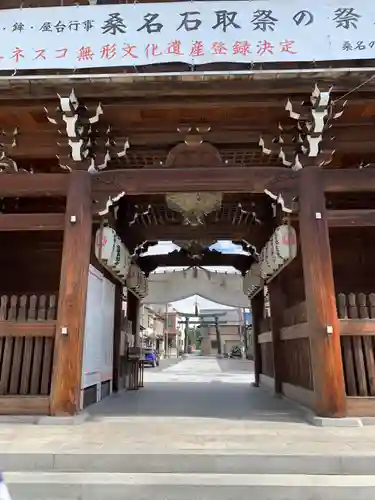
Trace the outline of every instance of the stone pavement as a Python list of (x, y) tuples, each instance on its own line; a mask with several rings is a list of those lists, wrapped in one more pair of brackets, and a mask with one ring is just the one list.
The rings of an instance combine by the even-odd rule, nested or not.
[(343, 453), (375, 454), (375, 427), (353, 428), (316, 428), (307, 423), (297, 407), (285, 400), (272, 397), (267, 391), (252, 387), (252, 363), (244, 360), (217, 360), (213, 358), (192, 357), (158, 372), (146, 369), (145, 388), (135, 392), (125, 392), (107, 399), (89, 409), (89, 419), (80, 425), (36, 425), (0, 423), (0, 452), (88, 453), (92, 452), (161, 453), (182, 453), (188, 451), (194, 453), (285, 453), (322, 454)]
[(350, 500), (373, 500), (375, 493), (375, 428), (323, 428), (310, 426), (303, 418), (299, 409), (287, 401), (272, 397), (268, 392), (252, 387), (252, 363), (247, 361), (191, 357), (178, 363), (163, 363), (159, 370), (147, 369), (145, 388), (137, 392), (127, 392), (107, 399), (89, 409), (89, 419), (78, 425), (62, 425), (0, 424), (0, 469), (4, 470), (13, 500), (150, 500), (243, 500), (253, 497), (259, 500)]

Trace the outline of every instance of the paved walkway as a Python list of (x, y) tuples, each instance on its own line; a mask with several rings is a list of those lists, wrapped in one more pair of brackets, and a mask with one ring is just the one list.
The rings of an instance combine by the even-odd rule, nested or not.
[(319, 428), (311, 426), (302, 419), (296, 407), (286, 401), (274, 398), (263, 390), (252, 387), (252, 362), (197, 357), (191, 358), (161, 370), (147, 369), (145, 389), (135, 392), (126, 392), (107, 399), (89, 410), (91, 418), (81, 425), (41, 426), (18, 424), (0, 424), (0, 452), (28, 452), (115, 453), (223, 453), (227, 454), (244, 453), (308, 453), (315, 454), (350, 453), (375, 454), (375, 428)]
[(212, 357), (197, 357), (189, 358), (155, 373), (152, 368), (145, 369), (145, 387), (138, 392), (126, 392), (109, 400), (105, 400), (88, 410), (91, 415), (98, 418), (105, 416), (119, 417), (129, 416), (148, 417), (182, 417), (228, 419), (250, 421), (301, 422), (301, 416), (294, 406), (283, 400), (271, 397), (267, 392), (255, 388), (251, 385), (254, 380), (253, 369), (253, 363), (246, 360), (232, 360), (228, 359), (218, 360)]

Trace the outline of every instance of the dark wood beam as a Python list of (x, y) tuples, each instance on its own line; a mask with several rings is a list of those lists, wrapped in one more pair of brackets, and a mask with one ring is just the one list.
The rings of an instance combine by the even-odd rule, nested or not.
[[(183, 187), (184, 192), (209, 191), (216, 191), (230, 193), (264, 193), (265, 189), (272, 193), (282, 195), (289, 209), (292, 205), (292, 200), (298, 196), (298, 181), (304, 169), (296, 172), (285, 167), (269, 167), (265, 166), (241, 167), (228, 165), (214, 167), (178, 168), (174, 169), (164, 168), (132, 169), (105, 171), (92, 176), (94, 198), (97, 203), (94, 209), (98, 212), (104, 208), (109, 197), (113, 197), (124, 191), (129, 195), (140, 195), (163, 194), (170, 192), (180, 192)], [(320, 182), (326, 192), (375, 192), (375, 170), (370, 168), (364, 169), (320, 169), (317, 174)]]
[[(120, 95), (107, 91), (104, 84), (101, 89), (97, 89), (97, 94), (89, 96), (89, 87), (85, 86), (84, 97), (84, 105), (96, 107), (99, 97), (105, 112), (118, 111), (118, 108), (135, 109), (164, 109), (211, 108), (232, 106), (240, 109), (247, 108), (274, 108), (281, 110), (288, 97), (298, 104), (303, 100), (307, 100), (311, 94), (312, 88), (311, 81), (307, 89), (295, 92), (296, 96), (291, 95), (291, 88), (286, 85), (283, 90), (265, 94), (259, 86), (255, 92), (251, 85), (244, 86), (236, 91), (233, 83), (226, 86), (225, 91), (219, 85), (214, 88), (206, 82), (206, 90), (202, 93), (202, 87), (196, 84), (192, 86), (175, 85), (159, 87), (158, 93), (145, 90), (130, 94), (122, 91)], [(26, 111), (33, 112), (37, 103), (47, 107), (56, 106), (58, 101), (55, 95), (50, 98), (44, 98), (43, 101), (29, 100), (17, 101), (10, 99), (4, 102), (0, 109), (1, 113), (14, 111), (14, 106), (21, 107)], [(365, 105), (374, 99), (374, 89), (361, 95), (361, 93), (351, 96), (350, 102), (351, 106)], [(339, 97), (338, 93), (332, 92), (332, 99)], [(226, 83), (221, 80), (221, 84)]]
[[(291, 189), (296, 190), (296, 183), (301, 171), (295, 172), (283, 167), (254, 166), (249, 168), (226, 165), (218, 167), (201, 167), (185, 169), (152, 168), (142, 169), (108, 170), (91, 176), (93, 192), (93, 197), (106, 200), (122, 191), (130, 195), (163, 194), (167, 192), (180, 192), (183, 186), (184, 192), (205, 191), (220, 191), (230, 193), (263, 193), (266, 188), (273, 190)], [(69, 174), (1, 174), (0, 191), (0, 197), (31, 197), (62, 196), (66, 195), (69, 181)], [(321, 169), (320, 174), (326, 192), (375, 192), (375, 169)]]
[(357, 168), (343, 169), (333, 169), (325, 168), (321, 169), (319, 174), (322, 178), (325, 192), (335, 193), (336, 192), (375, 192), (375, 168), (365, 168), (361, 169)]
[(224, 266), (233, 267), (243, 273), (249, 269), (253, 261), (253, 257), (251, 256), (238, 254), (225, 254), (215, 251), (208, 251), (203, 253), (200, 258), (193, 258), (183, 251), (175, 251), (165, 255), (152, 255), (138, 258), (137, 263), (145, 272), (149, 273), (153, 271), (158, 267), (176, 267), (205, 266)]
[[(204, 140), (216, 144), (229, 145), (233, 144), (238, 145), (243, 144), (243, 148), (259, 150), (258, 143), (261, 134), (266, 145), (277, 152), (277, 145), (272, 145), (272, 140), (278, 133), (277, 127), (270, 123), (262, 122), (252, 126), (248, 117), (246, 121), (230, 123), (207, 123), (212, 127), (209, 132), (201, 134)], [(184, 135), (177, 130), (181, 124), (168, 121), (152, 126), (138, 126), (125, 121), (117, 124), (112, 129), (112, 133), (116, 140), (117, 144), (122, 145), (129, 139), (131, 144), (131, 153), (134, 148), (141, 147), (150, 149), (163, 146), (170, 147), (184, 140)], [(5, 137), (4, 142), (10, 150), (13, 158), (35, 157), (42, 158), (54, 157), (58, 151), (60, 155), (71, 151), (67, 142), (54, 128), (34, 130), (23, 130), (23, 134), (17, 137), (17, 147), (12, 147), (13, 136)], [(355, 124), (336, 124), (323, 135), (323, 148), (333, 148), (340, 152), (375, 151), (375, 146), (372, 135), (372, 125), (367, 122)], [(107, 139), (104, 135), (96, 139), (96, 147), (101, 151)], [(284, 148), (288, 146), (288, 138), (292, 139), (292, 133), (284, 132), (285, 143)], [(329, 140), (334, 136), (334, 142)]]
[(327, 214), (328, 222), (329, 227), (375, 227), (375, 209), (350, 209), (348, 210), (327, 210)]
[[(227, 165), (215, 167), (179, 168), (174, 169), (162, 168), (132, 169), (104, 171), (92, 176), (94, 194), (107, 196), (111, 193), (118, 193), (124, 190), (127, 195), (160, 194), (184, 191), (184, 192), (207, 191), (220, 191), (228, 193), (263, 193), (265, 189), (275, 190), (293, 189), (297, 195), (297, 186), (296, 181), (301, 174), (302, 170), (295, 172), (285, 167), (269, 167), (265, 166), (241, 167)], [(326, 192), (375, 192), (375, 169), (370, 168), (364, 169), (332, 169), (326, 168), (319, 171), (322, 184)]]
[(68, 190), (69, 174), (28, 174), (16, 173), (14, 174), (0, 174), (0, 198), (9, 197), (32, 197), (65, 196)]
[[(70, 154), (70, 149), (68, 145), (63, 143), (66, 139), (60, 137), (59, 140), (62, 144), (59, 148), (55, 142), (48, 143), (44, 143), (36, 136), (29, 139), (18, 145), (11, 153), (13, 159), (17, 162), (28, 159), (41, 161), (55, 157), (59, 153), (61, 156)], [(247, 133), (219, 134), (219, 133), (204, 137), (204, 140), (215, 143), (224, 155), (226, 149), (231, 149), (236, 148), (239, 152), (244, 151), (248, 153), (260, 153), (260, 148), (258, 144), (260, 133)], [(322, 145), (322, 151), (328, 151), (335, 150), (342, 154), (375, 154), (375, 143), (371, 140), (354, 140), (348, 137), (348, 140), (323, 140)], [(149, 134), (152, 139), (148, 142), (148, 136), (139, 136), (129, 137), (133, 147), (131, 153), (135, 152), (134, 147), (140, 147), (139, 153), (145, 156), (152, 156), (153, 152), (153, 148), (158, 148), (163, 147), (168, 149), (181, 142), (184, 137), (180, 135), (175, 137), (173, 134), (163, 134), (164, 137), (158, 139), (156, 134)], [(285, 155), (292, 157), (295, 150), (294, 146), (286, 144), (283, 148)], [(266, 142), (266, 146), (272, 150), (274, 154), (278, 154), (279, 150), (277, 146), (272, 143), (272, 137)], [(97, 142), (99, 151), (105, 151), (104, 147), (105, 137)], [(116, 139), (116, 143), (120, 145), (125, 143), (127, 138), (119, 135)]]
[(175, 192), (218, 191), (229, 193), (263, 193), (266, 186), (279, 176), (293, 177), (290, 169), (279, 167), (268, 167), (262, 166), (245, 168), (230, 166), (206, 167), (202, 165), (195, 168), (151, 168), (104, 171), (92, 176), (94, 194), (108, 195), (117, 192), (125, 191), (127, 195), (156, 194), (162, 194)]
[(200, 240), (210, 240), (215, 241), (218, 239), (223, 239), (240, 240), (244, 239), (252, 243), (250, 240), (257, 239), (260, 231), (260, 225), (247, 225), (243, 224), (237, 225), (219, 222), (217, 223), (198, 226), (172, 225), (161, 225), (163, 224), (144, 226), (140, 226), (128, 228), (118, 228), (119, 234), (128, 240), (130, 235), (132, 241), (142, 242), (142, 237), (144, 240), (157, 241), (168, 241), (181, 240), (185, 241)]
[[(157, 74), (153, 77), (139, 79), (137, 75), (126, 75), (122, 78), (111, 78), (110, 73), (117, 72), (117, 68), (108, 68), (109, 78), (95, 80), (88, 77), (75, 80), (74, 84), (77, 96), (84, 96), (86, 101), (92, 100), (96, 104), (98, 99), (110, 96), (132, 98), (146, 95), (161, 99), (165, 95), (185, 96), (185, 94), (206, 96), (216, 94), (221, 95), (257, 94), (262, 95), (280, 93), (289, 96), (295, 95), (297, 103), (309, 96), (312, 89), (311, 82), (317, 81), (320, 87), (328, 88), (334, 86), (333, 96), (334, 100), (351, 90), (360, 83), (368, 80), (368, 74), (358, 71), (337, 73), (321, 72), (319, 76), (311, 72), (310, 76), (303, 79), (299, 76), (282, 78), (282, 70), (278, 78), (254, 79), (248, 75), (239, 76), (233, 79), (214, 78), (207, 80), (199, 76), (194, 77), (184, 64), (160, 65), (160, 72), (169, 71), (185, 72), (187, 80), (172, 78), (166, 78)], [(39, 109), (46, 105), (56, 106), (56, 87), (50, 84), (49, 80), (37, 79), (33, 82), (26, 78), (18, 81), (17, 87), (6, 85), (1, 95), (1, 105), (10, 107), (10, 111), (14, 110), (14, 106), (25, 105), (39, 105)], [(370, 81), (358, 91), (358, 96), (364, 98), (371, 98), (374, 92), (374, 83)], [(59, 82), (58, 88), (61, 95), (69, 94), (71, 90), (71, 82), (68, 78)], [(2, 4), (12, 2), (15, 8), (19, 7), (19, 0), (3, 0)], [(228, 70), (228, 64), (218, 63), (220, 70)], [(147, 67), (142, 70), (147, 72)]]
[(65, 214), (43, 213), (35, 214), (0, 214), (0, 231), (62, 231), (64, 227)]
[(344, 417), (346, 412), (346, 403), (345, 388), (340, 341), (340, 326), (337, 313), (330, 244), (323, 186), (321, 182), (321, 172), (318, 167), (309, 167), (301, 171), (299, 186), (299, 217), (300, 239), (305, 289), (307, 320), (309, 327), (310, 340), (311, 366), (314, 381), (315, 409), (319, 416), (326, 417)]

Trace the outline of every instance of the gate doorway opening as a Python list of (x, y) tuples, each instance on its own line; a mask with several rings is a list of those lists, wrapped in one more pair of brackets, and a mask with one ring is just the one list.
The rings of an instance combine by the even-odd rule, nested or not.
[[(230, 264), (240, 272), (253, 315), (255, 385), (268, 385), (275, 394), (292, 398), (325, 417), (374, 415), (375, 375), (373, 332), (374, 302), (372, 249), (374, 238), (374, 169), (356, 167), (372, 165), (375, 153), (373, 144), (365, 135), (370, 130), (366, 112), (374, 83), (362, 73), (305, 69), (302, 78), (300, 71), (248, 71), (224, 76), (207, 71), (172, 74), (120, 73), (111, 79), (104, 75), (78, 75), (74, 80), (76, 87), (71, 93), (71, 78), (42, 79), (19, 76), (10, 91), (15, 99), (10, 114), (8, 97), (4, 96), (0, 113), (6, 126), (1, 164), (0, 271), (1, 304), (0, 333), (0, 412), (74, 416), (81, 408), (81, 390), (90, 264), (112, 285), (97, 286), (97, 296), (111, 297), (112, 311), (106, 316), (114, 331), (107, 328), (101, 314), (101, 332), (111, 331), (114, 349), (92, 349), (109, 339), (103, 334), (87, 347), (102, 369), (96, 395), (121, 388), (120, 360), (124, 346), (122, 331), (126, 331), (139, 347), (139, 304), (147, 297), (150, 274), (163, 264), (162, 259), (142, 254), (161, 240), (172, 241), (181, 249), (165, 257), (172, 265), (197, 268)], [(222, 238), (238, 243), (249, 254), (229, 256), (211, 250), (212, 243)], [(286, 264), (279, 245), (289, 247), (278, 228), (287, 226), (295, 231), (295, 258)], [(100, 251), (103, 229), (115, 231), (115, 252), (105, 258)], [(130, 308), (127, 326), (121, 320), (124, 286), (129, 292)], [(343, 95), (349, 99), (350, 113), (345, 112)], [(271, 316), (266, 314), (268, 297)]]

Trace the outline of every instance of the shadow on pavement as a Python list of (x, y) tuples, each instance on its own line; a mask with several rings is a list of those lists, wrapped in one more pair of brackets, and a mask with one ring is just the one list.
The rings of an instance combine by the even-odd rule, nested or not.
[[(125, 391), (106, 399), (86, 410), (94, 417), (132, 417), (136, 416), (165, 417), (191, 417), (273, 422), (303, 422), (303, 416), (299, 408), (289, 401), (273, 397), (272, 393), (260, 388), (256, 388), (251, 385), (252, 363), (247, 361), (217, 360), (223, 375), (223, 380), (214, 380), (198, 382), (183, 381), (183, 377), (174, 382), (167, 381), (146, 383), (144, 388), (137, 391)], [(243, 374), (249, 372), (249, 383), (237, 383), (231, 380), (230, 374)]]

